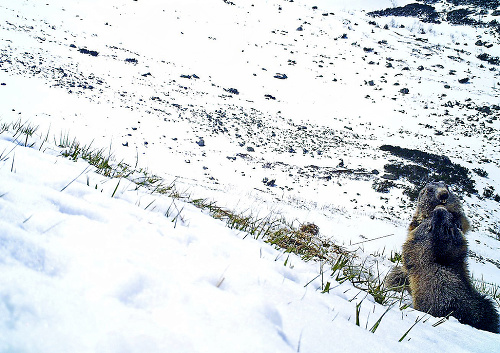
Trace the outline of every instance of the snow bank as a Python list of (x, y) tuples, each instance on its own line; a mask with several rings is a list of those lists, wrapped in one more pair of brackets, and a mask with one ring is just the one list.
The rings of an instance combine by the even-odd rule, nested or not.
[[(399, 349), (414, 352), (439, 346), (442, 351), (492, 352), (499, 343), (498, 335), (478, 331), (452, 320), (435, 328), (431, 326), (437, 319), (429, 319), (417, 325), (403, 343), (396, 342), (422, 313), (392, 309), (384, 318), (375, 334), (367, 331), (386, 310), (346, 283), (337, 286), (328, 293), (321, 294), (317, 263), (304, 263), (292, 255), (283, 254), (266, 244), (229, 229), (191, 205), (136, 189), (135, 184), (122, 180), (113, 198), (118, 179), (109, 180), (97, 174), (84, 162), (72, 162), (58, 155), (57, 150), (50, 149), (43, 153), (34, 148), (23, 147), (4, 132), (0, 141), (1, 160), (0, 169), (0, 260), (0, 352), (166, 352), (314, 352), (326, 350), (389, 352)], [(361, 301), (361, 327), (354, 325), (355, 305)], [(165, 213), (173, 202), (180, 213), (166, 217)]]

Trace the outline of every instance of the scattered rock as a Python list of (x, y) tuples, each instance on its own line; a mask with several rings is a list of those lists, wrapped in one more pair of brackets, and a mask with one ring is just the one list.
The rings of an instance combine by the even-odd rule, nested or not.
[(288, 78), (286, 74), (276, 73), (276, 76), (275, 74), (274, 78), (281, 79), (286, 79)]
[(205, 146), (205, 142), (203, 138), (201, 136), (197, 142), (196, 142), (200, 147), (204, 147)]
[(190, 79), (194, 78), (195, 79), (199, 79), (199, 76), (195, 74), (190, 75), (182, 74), (179, 76), (182, 78)]
[(237, 95), (239, 95), (239, 91), (237, 89), (233, 88), (227, 88), (229, 89), (224, 89), (224, 91), (225, 91), (232, 94)]
[(275, 187), (276, 185), (276, 180), (274, 179), (269, 180), (266, 176), (265, 178), (263, 178), (262, 182), (267, 186), (271, 187)]
[(483, 53), (479, 55), (478, 54), (477, 58), (483, 61), (485, 61), (493, 65), (500, 65), (500, 58), (498, 57), (494, 57), (489, 54), (485, 53)]
[(80, 53), (90, 55), (96, 57), (100, 54), (97, 51), (85, 49), (86, 48), (80, 48), (79, 51)]

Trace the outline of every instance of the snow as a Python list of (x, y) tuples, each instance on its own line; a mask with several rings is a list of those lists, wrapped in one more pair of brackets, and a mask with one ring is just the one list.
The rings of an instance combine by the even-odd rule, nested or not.
[[(0, 150), (13, 150), (12, 157), (3, 160), (0, 170), (2, 180), (0, 206), (4, 216), (1, 223), (2, 290), (1, 351), (43, 352), (64, 351), (86, 352), (163, 351), (188, 352), (255, 351), (272, 352), (315, 351), (336, 347), (344, 351), (367, 350), (381, 352), (402, 348), (414, 352), (438, 344), (453, 350), (491, 352), (498, 343), (497, 335), (474, 331), (474, 336), (481, 337), (481, 343), (469, 339), (462, 343), (464, 332), (475, 330), (453, 320), (436, 328), (431, 327), (432, 321), (420, 324), (408, 343), (398, 344), (397, 340), (420, 314), (407, 309), (402, 315), (393, 309), (386, 316), (375, 335), (353, 323), (356, 302), (351, 299), (366, 296), (345, 283), (326, 294), (320, 294), (320, 279), (313, 280), (318, 272), (317, 263), (304, 263), (292, 255), (285, 266), (285, 254), (260, 241), (244, 237), (241, 233), (229, 229), (191, 205), (177, 201), (182, 220), (174, 221), (177, 217), (165, 217), (164, 212), (171, 200), (161, 196), (154, 196), (156, 208), (152, 210), (143, 209), (151, 197), (146, 191), (136, 191), (130, 184), (111, 197), (117, 180), (108, 180), (90, 171), (86, 173), (91, 185), (97, 182), (98, 189), (87, 186), (87, 177), (73, 178), (88, 168), (84, 162), (72, 162), (57, 155), (56, 150), (43, 153), (35, 149), (17, 145), (3, 133)], [(361, 319), (369, 329), (386, 309), (367, 297), (363, 302)]]
[[(475, 57), (485, 49), (473, 45), (479, 37), (495, 44), (487, 53), (500, 56), (498, 38), (486, 30), (446, 24), (424, 24), (413, 18), (367, 18), (365, 12), (412, 3), (408, 1), (236, 1), (234, 6), (218, 0), (149, 1), (0, 1), (0, 123), (20, 121), (39, 127), (29, 146), (11, 131), (0, 133), (0, 352), (312, 352), (327, 351), (360, 352), (428, 351), (459, 352), (498, 352), (500, 337), (459, 323), (453, 318), (433, 328), (439, 319), (427, 316), (416, 324), (402, 342), (397, 342), (424, 313), (392, 306), (374, 334), (369, 330), (387, 309), (348, 282), (333, 284), (329, 293), (321, 293), (325, 281), (334, 281), (321, 263), (302, 259), (229, 227), (189, 203), (140, 188), (129, 180), (104, 177), (81, 159), (75, 162), (61, 156), (60, 140), (67, 138), (110, 152), (116, 161), (146, 169), (172, 183), (184, 194), (215, 201), (220, 206), (257, 216), (282, 215), (294, 223), (315, 222), (322, 234), (368, 261), (378, 261), (382, 273), (393, 265), (386, 259), (392, 251), (400, 251), (413, 207), (398, 187), (384, 195), (372, 189), (373, 174), (327, 174), (331, 171), (382, 170), (392, 157), (377, 150), (381, 144), (391, 144), (449, 155), (454, 163), (487, 170), (489, 178), (474, 177), (480, 194), (489, 185), (499, 190), (498, 119), (487, 124), (493, 130), (468, 134), (446, 120), (445, 108), (453, 118), (472, 114), (463, 106), (443, 107), (447, 101), (464, 103), (470, 97), (477, 106), (498, 104), (498, 73)], [(475, 227), (468, 235), (469, 247), (478, 256), (468, 262), (472, 274), (491, 283), (500, 283), (498, 240), (490, 235), (498, 222), (497, 201), (465, 195), (465, 207)], [(356, 304), (361, 303), (360, 326), (355, 325)], [(265, 187), (263, 178), (276, 179), (278, 187)], [(78, 52), (82, 48), (99, 52), (96, 57)], [(458, 78), (471, 77), (472, 84), (458, 84)], [(278, 72), (288, 75), (286, 80), (273, 78)], [(398, 91), (406, 86), (411, 92), (405, 96)]]

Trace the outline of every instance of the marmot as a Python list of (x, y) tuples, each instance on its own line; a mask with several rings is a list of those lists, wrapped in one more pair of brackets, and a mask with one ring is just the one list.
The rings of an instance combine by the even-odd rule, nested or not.
[[(432, 211), (438, 206), (443, 206), (453, 215), (454, 221), (459, 229), (465, 234), (470, 228), (469, 222), (463, 211), (461, 203), (457, 196), (450, 191), (448, 187), (443, 181), (438, 182), (433, 182), (429, 183), (420, 191), (417, 202), (417, 208), (412, 218), (408, 231), (409, 234), (422, 223), (425, 219), (429, 218)], [(385, 279), (385, 286), (388, 288), (410, 291), (408, 275), (403, 262), (403, 266), (394, 266)]]
[(419, 194), (417, 209), (410, 225), (407, 239), (403, 246), (403, 266), (394, 268), (386, 281), (397, 281), (401, 284), (409, 283), (409, 288), (412, 296), (414, 308), (434, 316), (453, 316), (461, 322), (482, 330), (499, 333), (500, 325), (498, 314), (492, 301), (481, 294), (472, 286), (467, 267), (467, 242), (463, 234), (470, 226), (464, 214), (460, 203), (443, 182), (429, 183)]
[(467, 242), (456, 222), (455, 216), (443, 206), (438, 206), (418, 227), (411, 231), (407, 240), (403, 246), (403, 265), (408, 274), (414, 308), (438, 317), (451, 315), (458, 319), (461, 323), (470, 325), (478, 329), (499, 333), (500, 325), (499, 318), (494, 303), (476, 290), (471, 283), (467, 267)]

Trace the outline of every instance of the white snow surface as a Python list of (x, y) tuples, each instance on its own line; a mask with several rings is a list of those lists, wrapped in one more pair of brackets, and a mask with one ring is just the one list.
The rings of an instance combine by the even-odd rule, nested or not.
[[(104, 178), (82, 160), (74, 162), (62, 157), (58, 144), (64, 137), (110, 151), (118, 161), (148, 169), (193, 197), (216, 201), (217, 205), (263, 217), (275, 213), (293, 221), (318, 223), (322, 234), (380, 266), (383, 274), (390, 268), (389, 254), (401, 248), (414, 205), (395, 187), (386, 195), (373, 191), (371, 170), (382, 170), (393, 157), (377, 148), (386, 143), (448, 155), (454, 163), (487, 171), (488, 178), (473, 175), (480, 195), (488, 186), (500, 191), (499, 146), (499, 120), (460, 125), (452, 118), (473, 116), (465, 105), (472, 102), (477, 106), (500, 104), (498, 68), (476, 58), (485, 49), (474, 44), (478, 39), (495, 44), (487, 53), (500, 56), (500, 40), (487, 29), (424, 23), (412, 18), (370, 18), (367, 11), (405, 5), (413, 1), (290, 1), (209, 0), (131, 1), (0, 0), (0, 120), (6, 123), (20, 120), (39, 127), (28, 148), (20, 137), (4, 131), (0, 138), (0, 352), (395, 352), (500, 352), (500, 335), (477, 330), (452, 318), (434, 327), (439, 318), (428, 317), (418, 322), (401, 342), (397, 342), (424, 313), (395, 306), (386, 313), (375, 333), (368, 331), (387, 309), (345, 281), (322, 294), (323, 283), (334, 279), (319, 277), (321, 263), (305, 262), (245, 233), (232, 230), (192, 205), (144, 189), (127, 180)], [(497, 202), (477, 195), (462, 195), (474, 229), (466, 235), (475, 257), (468, 260), (472, 276), (500, 285)], [(341, 173), (323, 177), (330, 171), (361, 171), (352, 178)], [(356, 305), (361, 302), (360, 327), (355, 324)], [(263, 178), (276, 179), (277, 188), (263, 185)], [(98, 52), (97, 56), (80, 53), (79, 49)], [(466, 76), (471, 80), (465, 85), (457, 81)], [(285, 73), (286, 80), (273, 77)], [(407, 86), (409, 94), (399, 92)]]

